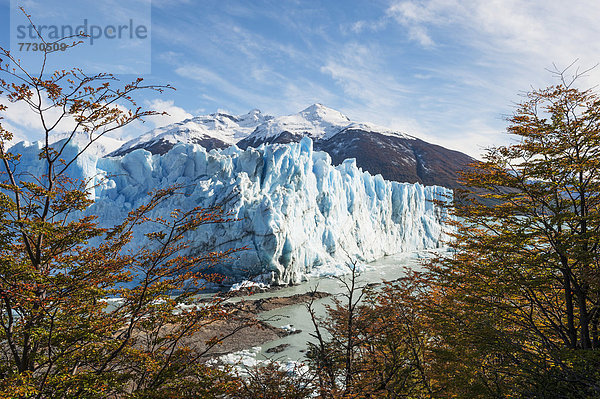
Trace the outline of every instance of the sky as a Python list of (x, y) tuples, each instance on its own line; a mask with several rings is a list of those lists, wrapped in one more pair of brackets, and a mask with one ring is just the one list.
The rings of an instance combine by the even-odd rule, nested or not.
[[(115, 49), (110, 42), (99, 38), (93, 54), (98, 63), (83, 55), (79, 58), (99, 67), (109, 66), (122, 80), (130, 80), (136, 73), (152, 84), (170, 84), (178, 90), (162, 93), (142, 93), (139, 100), (146, 108), (169, 112), (169, 116), (156, 117), (117, 134), (126, 138), (141, 134), (154, 127), (217, 111), (243, 114), (255, 108), (275, 116), (295, 113), (314, 103), (320, 103), (340, 111), (354, 121), (375, 123), (478, 157), (490, 146), (506, 144), (510, 138), (505, 132), (507, 121), (525, 91), (559, 83), (549, 69), (562, 69), (576, 62), (568, 73), (593, 67), (600, 62), (600, 0), (535, 0), (335, 0), (325, 1), (129, 0), (79, 1), (77, 7), (66, 7), (64, 1), (46, 0), (12, 0), (13, 6), (23, 5), (34, 19), (72, 18), (75, 25), (83, 19), (110, 21), (116, 18), (147, 18), (148, 34), (145, 40)], [(7, 48), (15, 41), (15, 21), (22, 17), (11, 11), (11, 0), (0, 0), (0, 46)], [(26, 111), (15, 107), (4, 115), (6, 124), (26, 138), (35, 139), (35, 126), (28, 122)], [(590, 71), (579, 83), (583, 89), (600, 84), (600, 67)]]

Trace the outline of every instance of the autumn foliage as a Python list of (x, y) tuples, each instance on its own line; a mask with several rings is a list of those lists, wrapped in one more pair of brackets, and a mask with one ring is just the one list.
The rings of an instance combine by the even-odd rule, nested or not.
[[(355, 263), (351, 263), (350, 275), (339, 282), (345, 287), (321, 319), (310, 302), (306, 308), (314, 323), (313, 341), (308, 344), (307, 361), (301, 373), (288, 373), (273, 362), (238, 375), (226, 367), (209, 366), (202, 360), (220, 338), (201, 343), (194, 337), (205, 325), (233, 317), (218, 299), (199, 301), (203, 282), (215, 278), (204, 271), (235, 251), (182, 256), (189, 245), (185, 234), (208, 223), (225, 223), (230, 221), (220, 208), (179, 210), (157, 217), (154, 211), (168, 196), (181, 195), (177, 186), (151, 193), (146, 204), (130, 212), (120, 224), (101, 228), (94, 216), (85, 213), (93, 200), (89, 195), (90, 182), (70, 179), (69, 167), (103, 135), (155, 113), (139, 108), (132, 97), (141, 90), (163, 90), (169, 87), (145, 85), (141, 78), (124, 85), (109, 74), (88, 75), (79, 70), (27, 72), (8, 51), (2, 50), (0, 92), (11, 102), (26, 103), (41, 124), (44, 141), (39, 157), (45, 171), (41, 176), (28, 175), (19, 168), (20, 156), (6, 148), (13, 135), (0, 123), (0, 396), (10, 398), (123, 398), (306, 398), (591, 398), (600, 397), (600, 97), (592, 90), (581, 90), (560, 70), (558, 85), (528, 93), (508, 122), (514, 144), (490, 149), (484, 158), (463, 174), (464, 188), (451, 208), (454, 216), (450, 249), (427, 262), (421, 271), (408, 271), (405, 278), (378, 287), (361, 284)], [(66, 157), (68, 144), (82, 131), (90, 140), (73, 157)], [(63, 141), (50, 145), (50, 134), (65, 120), (73, 127)], [(148, 226), (144, 246), (132, 246), (141, 225)]]
[(515, 140), (514, 144), (489, 149), (484, 159), (463, 173), (464, 189), (456, 193), (459, 199), (450, 208), (456, 219), (449, 224), (453, 231), (449, 251), (425, 263), (423, 271), (408, 271), (405, 278), (375, 290), (353, 282), (346, 285), (345, 295), (329, 309), (328, 317), (315, 323), (315, 342), (310, 344), (309, 359), (318, 377), (320, 397), (334, 398), (393, 397), (420, 398), (506, 398), (510, 397), (563, 398), (591, 398), (600, 396), (600, 278), (599, 259), (600, 225), (600, 97), (592, 90), (581, 90), (575, 87), (579, 74), (568, 80), (566, 71), (558, 71), (558, 85), (528, 93), (509, 121), (508, 131)]
[(383, 288), (365, 285), (356, 268), (356, 262), (351, 262), (349, 276), (340, 278), (343, 288), (342, 292), (327, 309), (326, 318), (318, 318), (312, 302), (307, 306), (315, 328), (313, 335), (314, 341), (309, 344), (307, 358), (316, 378), (314, 385), (321, 398), (354, 398), (425, 397), (430, 391), (424, 363), (425, 349), (431, 336), (425, 331), (419, 306), (415, 306), (410, 288), (404, 283), (386, 283)]
[[(460, 396), (503, 396), (520, 395), (536, 397), (594, 397), (600, 394), (599, 354), (600, 286), (599, 261), (600, 215), (600, 99), (591, 89), (583, 91), (573, 87), (576, 79), (568, 80), (562, 71), (560, 85), (530, 92), (511, 118), (508, 131), (518, 139), (517, 144), (491, 149), (485, 159), (464, 176), (465, 185), (483, 190), (497, 205), (485, 206), (473, 197), (457, 208), (456, 213), (461, 219), (453, 246), (454, 255), (431, 265), (428, 277), (435, 290), (432, 294), (439, 306), (432, 308), (436, 323), (448, 328), (440, 349), (446, 351), (445, 375), (458, 375)], [(457, 384), (447, 377), (446, 388)]]
[[(178, 194), (179, 186), (150, 193), (146, 204), (134, 210), (117, 226), (100, 227), (95, 217), (84, 212), (94, 200), (89, 195), (90, 182), (70, 179), (69, 167), (103, 135), (156, 113), (136, 106), (133, 95), (142, 90), (161, 91), (168, 87), (143, 84), (141, 77), (122, 86), (116, 77), (105, 73), (89, 75), (80, 70), (44, 71), (27, 71), (9, 51), (2, 50), (0, 91), (10, 103), (26, 103), (41, 126), (43, 142), (39, 157), (44, 173), (39, 176), (30, 175), (20, 167), (20, 156), (6, 147), (13, 135), (0, 123), (0, 396), (8, 398), (180, 397), (182, 389), (198, 398), (216, 389), (224, 392), (232, 380), (222, 371), (207, 368), (199, 360), (219, 339), (199, 343), (190, 338), (204, 326), (229, 316), (217, 300), (200, 302), (198, 296), (204, 281), (214, 279), (203, 271), (236, 251), (182, 256), (188, 245), (185, 234), (208, 223), (224, 223), (230, 220), (220, 208), (183, 210), (173, 209), (169, 215), (156, 216), (153, 210), (166, 198)], [(74, 156), (66, 157), (74, 136), (85, 133), (89, 140)], [(51, 144), (50, 136), (62, 122), (71, 127), (64, 140)], [(141, 225), (148, 225), (143, 246), (131, 245)], [(46, 50), (44, 60), (53, 54)]]

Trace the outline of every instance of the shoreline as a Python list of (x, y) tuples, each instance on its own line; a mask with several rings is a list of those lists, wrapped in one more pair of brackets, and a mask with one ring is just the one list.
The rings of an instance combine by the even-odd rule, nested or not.
[(236, 295), (231, 297), (240, 300), (233, 302), (225, 302), (221, 305), (232, 314), (231, 318), (216, 321), (206, 326), (192, 337), (191, 341), (200, 349), (206, 348), (206, 342), (216, 337), (221, 341), (208, 350), (204, 358), (213, 358), (262, 345), (269, 342), (291, 335), (300, 333), (300, 330), (292, 331), (269, 324), (268, 320), (259, 320), (258, 316), (260, 313), (303, 303), (316, 299), (326, 298), (333, 294), (319, 291), (293, 295), (289, 296), (252, 299), (252, 294), (268, 291), (262, 289), (252, 293)]

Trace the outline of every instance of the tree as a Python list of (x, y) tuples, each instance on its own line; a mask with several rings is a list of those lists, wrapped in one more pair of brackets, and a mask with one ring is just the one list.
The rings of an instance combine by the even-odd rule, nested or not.
[(402, 282), (384, 284), (383, 288), (360, 284), (356, 261), (349, 263), (350, 276), (338, 278), (344, 289), (339, 298), (334, 298), (333, 306), (327, 306), (327, 316), (323, 319), (317, 317), (313, 302), (308, 302), (307, 307), (315, 329), (313, 336), (317, 341), (308, 344), (308, 364), (317, 378), (319, 395), (323, 398), (356, 398), (421, 397), (430, 393), (424, 362), (424, 351), (429, 337), (421, 323), (420, 308), (413, 305), (410, 286)]
[[(193, 342), (193, 335), (204, 325), (229, 316), (217, 301), (200, 303), (196, 297), (202, 287), (199, 279), (212, 279), (201, 271), (236, 251), (185, 256), (181, 253), (187, 246), (186, 233), (209, 223), (223, 223), (230, 220), (220, 208), (183, 210), (173, 209), (170, 215), (152, 217), (153, 211), (167, 196), (178, 195), (179, 186), (156, 191), (144, 206), (134, 210), (119, 224), (110, 228), (100, 228), (94, 215), (84, 212), (93, 201), (89, 194), (90, 182), (71, 178), (68, 171), (87, 149), (105, 134), (156, 113), (142, 110), (132, 97), (141, 90), (165, 90), (168, 86), (144, 85), (141, 78), (121, 86), (117, 77), (104, 73), (89, 75), (77, 69), (57, 71), (50, 74), (44, 69), (46, 58), (54, 55), (49, 44), (41, 54), (44, 62), (36, 73), (27, 70), (9, 51), (2, 49), (0, 91), (9, 101), (26, 103), (41, 123), (44, 141), (38, 158), (45, 171), (41, 176), (32, 175), (20, 164), (21, 155), (12, 153), (6, 144), (13, 135), (0, 123), (0, 376), (0, 392), (3, 397), (36, 398), (65, 397), (179, 397), (183, 387), (200, 396), (212, 397), (215, 390), (225, 392), (232, 379), (226, 373), (205, 367), (199, 360), (219, 339), (204, 343)], [(60, 123), (68, 120), (73, 125), (65, 139), (52, 145), (50, 136)], [(150, 223), (154, 232), (146, 234), (143, 247), (131, 246), (140, 225)], [(87, 144), (72, 152), (74, 137), (82, 132), (88, 137)], [(6, 111), (6, 105), (0, 104), (0, 111)], [(38, 32), (38, 39), (48, 44)]]
[[(326, 306), (327, 316), (325, 320), (318, 319), (314, 306), (314, 299), (307, 303), (307, 309), (310, 315), (314, 328), (313, 338), (318, 341), (308, 344), (308, 352), (307, 356), (314, 371), (318, 378), (321, 397), (337, 397), (341, 395), (348, 395), (354, 391), (353, 380), (357, 377), (356, 358), (361, 345), (358, 339), (361, 328), (360, 318), (362, 309), (361, 302), (366, 293), (364, 286), (358, 285), (359, 273), (356, 260), (347, 264), (351, 275), (347, 279), (343, 277), (337, 279), (345, 290), (340, 294), (342, 299), (334, 297), (332, 306)], [(317, 292), (316, 287), (313, 292)]]
[(260, 364), (246, 368), (241, 372), (236, 372), (236, 377), (237, 388), (228, 393), (227, 398), (234, 399), (301, 399), (314, 397), (315, 392), (313, 382), (313, 377), (311, 372), (306, 370), (304, 366), (300, 365), (296, 365), (291, 368), (283, 366), (277, 361), (270, 360)]
[[(474, 163), (463, 175), (464, 189), (456, 193), (460, 200), (449, 206), (456, 218), (450, 223), (453, 230), (449, 253), (441, 254), (425, 264), (424, 270), (407, 273), (406, 277), (379, 290), (367, 292), (361, 301), (352, 300), (360, 294), (346, 296), (350, 301), (334, 303), (324, 323), (315, 322), (317, 343), (310, 345), (309, 357), (318, 376), (323, 397), (415, 397), (501, 398), (505, 397), (588, 398), (600, 396), (600, 280), (599, 257), (600, 227), (600, 97), (592, 90), (581, 90), (575, 87), (579, 72), (569, 79), (566, 71), (556, 71), (560, 83), (542, 90), (530, 91), (509, 120), (508, 132), (516, 138), (515, 143), (490, 149), (482, 162)], [(356, 290), (353, 278), (347, 287), (350, 293)]]
[(459, 221), (452, 245), (452, 256), (439, 258), (430, 265), (420, 290), (427, 297), (421, 304), (430, 316), (438, 338), (436, 342), (437, 361), (432, 362), (435, 385), (462, 397), (595, 397), (600, 395), (600, 338), (598, 328), (600, 305), (599, 243), (600, 239), (600, 97), (592, 90), (579, 90), (574, 85), (580, 73), (569, 79), (565, 70), (555, 72), (561, 81), (557, 85), (527, 93), (524, 101), (509, 120), (508, 132), (516, 137), (517, 143), (490, 149), (484, 160), (462, 175), (465, 185), (484, 191), (483, 197), (494, 200), (494, 205), (485, 204), (464, 191), (464, 201), (455, 207)]

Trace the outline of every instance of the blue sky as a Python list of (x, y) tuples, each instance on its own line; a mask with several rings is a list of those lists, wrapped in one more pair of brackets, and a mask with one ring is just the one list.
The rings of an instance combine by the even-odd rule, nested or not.
[[(73, 18), (103, 12), (115, 15), (133, 7), (151, 7), (151, 73), (143, 77), (151, 82), (174, 85), (178, 91), (142, 95), (142, 103), (149, 107), (168, 111), (172, 116), (155, 118), (122, 134), (130, 136), (160, 125), (195, 115), (223, 110), (238, 114), (257, 108), (274, 115), (295, 113), (316, 101), (343, 112), (353, 120), (373, 122), (476, 156), (486, 147), (507, 142), (504, 117), (511, 113), (520, 93), (534, 87), (544, 87), (557, 81), (545, 69), (555, 64), (562, 68), (577, 60), (581, 69), (600, 63), (600, 0), (571, 0), (568, 5), (562, 0), (478, 0), (234, 1), (152, 0), (119, 1), (105, 0), (101, 11), (97, 11), (98, 3), (83, 1)], [(58, 0), (13, 0), (35, 13), (67, 12)], [(10, 0), (0, 0), (0, 45), (9, 46), (9, 30)], [(25, 136), (33, 136), (21, 112), (7, 114), (7, 121)], [(598, 67), (580, 82), (583, 88), (600, 82), (600, 71)], [(102, 49), (102, 56), (109, 61), (115, 53)]]

